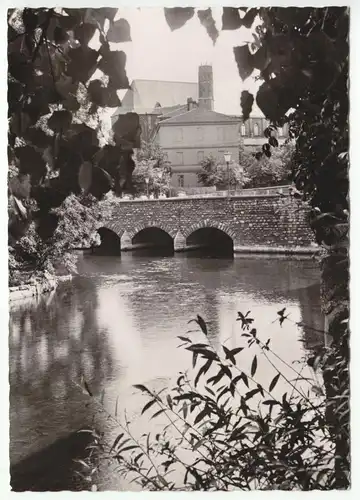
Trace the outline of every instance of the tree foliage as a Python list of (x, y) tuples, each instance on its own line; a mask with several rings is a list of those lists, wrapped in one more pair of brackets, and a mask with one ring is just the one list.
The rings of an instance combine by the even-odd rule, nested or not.
[[(251, 154), (252, 160), (247, 158), (245, 170), (248, 180), (245, 187), (253, 188), (260, 187), (281, 185), (290, 183), (292, 170), (293, 166), (294, 146), (291, 142), (282, 145), (275, 149), (269, 157), (266, 155), (261, 155), (260, 159), (258, 160)], [(243, 150), (241, 153), (241, 157), (245, 156)]]
[[(132, 113), (120, 116), (114, 125), (112, 142), (101, 148), (98, 136), (100, 110), (120, 106), (117, 90), (129, 88), (129, 83), (126, 74), (126, 54), (120, 50), (112, 50), (109, 42), (122, 42), (130, 40), (130, 27), (125, 19), (114, 20), (118, 9), (110, 8), (93, 9), (45, 8), (33, 9), (25, 8), (8, 10), (8, 120), (9, 124), (8, 149), (9, 164), (17, 167), (20, 177), (29, 176), (31, 187), (26, 196), (14, 180), (10, 186), (10, 196), (14, 206), (22, 206), (24, 199), (32, 198), (36, 202), (37, 210), (34, 214), (26, 208), (21, 208), (21, 217), (13, 217), (10, 221), (10, 231), (18, 237), (25, 234), (27, 227), (25, 221), (34, 223), (36, 230), (46, 226), (50, 236), (56, 229), (55, 219), (50, 212), (61, 205), (69, 194), (87, 193), (100, 198), (113, 187), (119, 193), (129, 183), (134, 165), (131, 156), (133, 147), (138, 147), (140, 130), (138, 116)], [(93, 49), (90, 42), (97, 37), (98, 42)]]
[[(154, 143), (150, 143), (142, 142), (141, 148), (136, 150), (135, 159), (135, 167), (132, 176), (132, 194), (136, 195), (143, 194), (147, 194), (147, 190), (156, 197), (160, 194), (168, 194), (171, 175), (171, 167), (170, 162), (168, 162), (160, 146)], [(148, 178), (148, 183), (144, 180)]]
[[(91, 246), (93, 237), (96, 233), (97, 228), (105, 213), (99, 209), (96, 199), (90, 195), (76, 195), (72, 194), (65, 199), (59, 207), (54, 208), (49, 211), (49, 217), (53, 218), (54, 231), (47, 226), (37, 225), (33, 220), (28, 226), (24, 235), (11, 241), (9, 248), (9, 281), (11, 286), (31, 281), (34, 277), (40, 277), (47, 273), (54, 274), (72, 271), (76, 271), (76, 255), (71, 251), (75, 248)], [(32, 200), (33, 207), (26, 207), (34, 213), (36, 209)], [(10, 217), (12, 216), (12, 207), (9, 203)]]
[[(239, 162), (232, 161), (229, 165), (229, 170), (230, 184), (228, 181), (228, 176), (227, 165), (216, 157), (210, 156), (204, 159), (201, 170), (198, 174), (198, 180), (204, 186), (215, 186), (221, 189), (227, 189), (229, 184), (231, 189), (246, 187), (244, 188), (251, 188), (280, 185), (289, 183), (291, 178), (292, 164), (294, 152), (294, 145), (290, 142), (275, 149), (271, 156), (262, 155), (261, 152), (252, 153), (240, 146), (239, 155)], [(260, 154), (261, 156), (259, 161), (256, 156)]]
[(249, 180), (246, 173), (244, 171), (244, 166), (234, 161), (231, 161), (228, 168), (225, 162), (220, 160), (216, 157), (210, 155), (201, 162), (201, 169), (198, 175), (199, 182), (204, 186), (215, 186), (220, 189), (227, 189), (229, 186), (231, 189), (240, 188)]

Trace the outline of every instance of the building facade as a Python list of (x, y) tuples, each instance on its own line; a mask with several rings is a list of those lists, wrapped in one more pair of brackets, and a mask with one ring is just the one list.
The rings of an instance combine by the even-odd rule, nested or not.
[(178, 188), (194, 187), (199, 186), (198, 177), (202, 162), (206, 157), (211, 155), (223, 161), (225, 152), (230, 152), (236, 162), (240, 145), (239, 134), (240, 118), (232, 117), (214, 111), (213, 76), (212, 66), (207, 65), (199, 66), (198, 81), (198, 102), (188, 98), (187, 111), (171, 116), (162, 116), (159, 120), (154, 135), (154, 139), (161, 147), (171, 165), (172, 173), (172, 186)]
[(172, 186), (178, 188), (199, 186), (198, 179), (198, 174), (201, 169), (201, 163), (206, 157), (211, 155), (223, 161), (225, 151), (231, 152), (233, 160), (237, 160), (239, 149), (239, 119), (238, 119), (198, 107), (180, 115), (159, 121), (154, 140), (160, 145), (171, 165), (172, 173)]

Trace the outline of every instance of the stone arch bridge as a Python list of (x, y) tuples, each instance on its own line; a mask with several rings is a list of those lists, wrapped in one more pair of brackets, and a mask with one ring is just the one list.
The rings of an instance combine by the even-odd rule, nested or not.
[(306, 211), (293, 197), (276, 194), (244, 195), (224, 197), (196, 197), (149, 200), (119, 200), (112, 203), (109, 217), (98, 230), (101, 238), (100, 253), (113, 253), (147, 247), (164, 245), (172, 247), (174, 251), (184, 251), (201, 247), (214, 247), (226, 249), (230, 252), (289, 253), (315, 253), (317, 246), (308, 224)]

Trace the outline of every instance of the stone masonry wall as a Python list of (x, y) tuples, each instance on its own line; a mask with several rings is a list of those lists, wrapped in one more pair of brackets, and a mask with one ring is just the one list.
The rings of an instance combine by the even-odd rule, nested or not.
[(175, 250), (185, 250), (186, 240), (191, 233), (202, 227), (215, 227), (222, 230), (233, 239), (235, 251), (240, 252), (254, 251), (307, 252), (314, 251), (316, 247), (313, 235), (308, 225), (306, 212), (293, 198), (274, 195), (244, 196), (229, 197), (229, 198), (210, 197), (204, 198), (183, 198), (116, 202), (113, 206), (111, 219), (106, 223), (106, 227), (116, 232), (121, 239), (121, 249), (131, 248), (132, 239), (138, 232), (147, 227), (157, 227), (167, 232), (175, 241)]

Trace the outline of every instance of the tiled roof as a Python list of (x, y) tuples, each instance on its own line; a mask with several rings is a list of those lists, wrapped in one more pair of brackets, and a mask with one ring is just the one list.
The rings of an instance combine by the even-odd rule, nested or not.
[(180, 82), (136, 79), (132, 82), (131, 87), (125, 94), (122, 101), (122, 106), (115, 111), (114, 115), (121, 114), (128, 111), (134, 111), (138, 113), (149, 113), (153, 111), (158, 102), (162, 108), (186, 104), (188, 97), (197, 100), (198, 96), (198, 84), (194, 82)]
[(233, 117), (223, 114), (208, 110), (200, 109), (201, 108), (196, 108), (191, 110), (174, 117), (161, 121), (161, 124), (181, 124), (204, 123), (225, 122), (239, 123), (239, 118)]

